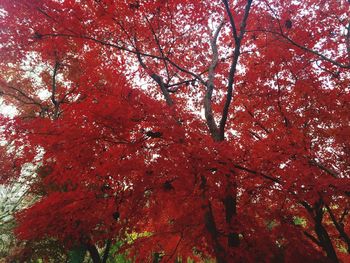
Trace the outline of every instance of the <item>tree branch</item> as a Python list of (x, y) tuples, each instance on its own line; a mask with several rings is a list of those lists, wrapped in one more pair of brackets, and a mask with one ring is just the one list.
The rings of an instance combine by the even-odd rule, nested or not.
[(206, 83), (207, 90), (203, 100), (203, 104), (205, 112), (205, 118), (211, 134), (214, 140), (218, 141), (220, 140), (218, 127), (215, 121), (214, 116), (212, 109), (212, 94), (215, 86), (214, 85), (215, 69), (217, 65), (218, 61), (218, 57), (217, 40), (220, 32), (224, 24), (223, 20), (219, 25), (210, 41), (211, 46), (212, 50), (212, 60), (208, 70), (208, 80)]
[(93, 262), (94, 263), (101, 263), (101, 260), (97, 249), (95, 245), (87, 245), (87, 250), (89, 251), (91, 258)]
[(334, 225), (339, 233), (340, 236), (344, 241), (347, 245), (347, 250), (349, 254), (350, 252), (350, 238), (347, 233), (346, 233), (342, 224), (340, 223), (339, 223), (330, 207), (326, 204), (325, 205), (325, 206), (329, 214)]
[(302, 232), (305, 234), (306, 238), (307, 237), (317, 245), (317, 246), (322, 247), (322, 246), (319, 240), (309, 233), (305, 231)]
[(52, 84), (51, 89), (52, 93), (51, 96), (51, 100), (54, 105), (54, 112), (53, 117), (55, 120), (58, 116), (60, 103), (56, 100), (56, 93), (57, 89), (56, 80), (57, 73), (60, 65), (60, 63), (56, 60), (54, 67), (52, 79)]
[(137, 39), (135, 35), (134, 39), (137, 58), (140, 64), (145, 70), (152, 79), (158, 84), (165, 99), (168, 106), (169, 106), (173, 105), (173, 101), (170, 96), (170, 94), (168, 90), (166, 85), (163, 80), (162, 77), (155, 73), (151, 70), (148, 67), (143, 61), (142, 57), (141, 56), (141, 51), (140, 53), (137, 47)]
[[(155, 40), (159, 51), (161, 55), (161, 57), (166, 57), (164, 53), (163, 48), (161, 46), (159, 39), (148, 18), (145, 15), (145, 18), (149, 26), (153, 36)], [(167, 60), (162, 60), (164, 64), (166, 72), (167, 72), (168, 79), (167, 83), (169, 83), (170, 79), (170, 75), (168, 65)]]
[(102, 259), (102, 263), (106, 263), (109, 256), (109, 252), (111, 247), (111, 241), (109, 238), (106, 242), (106, 244), (104, 252)]
[(285, 35), (282, 31), (278, 32), (272, 30), (264, 29), (260, 29), (258, 30), (250, 30), (246, 32), (259, 32), (268, 33), (282, 37), (284, 39), (291, 44), (309, 53), (313, 54), (321, 59), (321, 60), (326, 61), (334, 65), (344, 69), (350, 69), (350, 63), (348, 64), (343, 64), (324, 55), (320, 53), (313, 49), (309, 48), (306, 47), (298, 43), (289, 37)]
[(309, 163), (312, 165), (317, 167), (328, 174), (337, 179), (339, 178), (339, 175), (334, 171), (326, 167), (322, 164), (310, 158), (307, 159), (309, 159)]
[(224, 138), (225, 128), (228, 116), (230, 104), (232, 100), (232, 96), (234, 80), (238, 62), (240, 54), (241, 42), (243, 38), (245, 33), (246, 25), (249, 14), (251, 8), (252, 0), (248, 0), (246, 5), (244, 15), (240, 27), (240, 32), (238, 37), (237, 34), (232, 14), (229, 8), (228, 2), (227, 0), (223, 0), (227, 14), (229, 16), (232, 29), (233, 37), (235, 41), (235, 48), (231, 65), (228, 78), (228, 82), (226, 98), (224, 106), (222, 112), (222, 117), (220, 121), (219, 130), (220, 136), (222, 139)]
[(263, 174), (265, 173), (258, 172), (254, 170), (244, 167), (238, 164), (234, 164), (233, 167), (240, 170), (247, 172), (251, 174), (262, 176), (264, 178), (274, 182), (280, 185), (283, 183), (280, 180), (280, 179), (273, 177), (269, 175)]

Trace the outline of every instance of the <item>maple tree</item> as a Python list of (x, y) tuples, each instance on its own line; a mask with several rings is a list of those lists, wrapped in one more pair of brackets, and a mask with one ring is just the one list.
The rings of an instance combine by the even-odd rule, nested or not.
[(219, 262), (297, 262), (301, 259), (308, 262), (346, 262), (350, 257), (349, 217), (350, 125), (350, 18), (348, 1), (309, 0), (305, 1), (242, 0), (234, 1), (145, 0), (141, 1), (64, 0), (60, 1), (4, 0), (1, 4), (1, 92), (6, 102), (16, 105), (19, 113), (14, 119), (2, 118), (3, 134), (15, 149), (5, 154), (15, 153), (13, 165), (3, 164), (1, 169), (13, 178), (19, 177), (20, 167), (28, 163), (36, 165), (36, 171), (30, 182), (31, 194), (41, 197), (36, 203), (17, 214), (18, 226), (15, 231), (19, 239), (33, 241), (52, 239), (59, 242), (67, 249), (79, 247), (89, 252), (93, 262), (107, 262), (112, 244), (119, 240), (133, 240), (124, 243), (119, 251), (127, 251), (130, 258), (138, 262), (165, 262), (191, 258), (196, 261), (212, 258)]

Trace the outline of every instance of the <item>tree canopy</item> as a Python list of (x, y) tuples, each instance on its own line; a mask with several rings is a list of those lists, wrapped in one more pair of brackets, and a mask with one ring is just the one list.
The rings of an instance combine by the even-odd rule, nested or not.
[[(308, 0), (304, 1), (244, 0), (229, 1), (151, 0), (120, 1), (116, 0), (3, 0), (0, 5), (0, 86), (3, 103), (16, 106), (18, 113), (14, 118), (1, 117), (2, 139), (6, 144), (1, 150), (1, 182), (5, 184), (18, 180), (24, 167), (30, 163), (35, 169), (28, 179), (29, 195), (37, 197), (37, 201), (16, 214), (17, 226), (15, 230), (17, 238), (31, 244), (41, 241), (58, 244), (66, 251), (78, 248), (88, 251), (94, 263), (107, 261), (111, 254), (124, 252), (134, 262), (182, 262), (192, 258), (196, 263), (211, 258), (219, 262), (344, 262), (350, 260), (349, 194), (350, 190), (350, 3), (344, 0)], [(19, 260), (30, 258), (27, 245)], [(111, 250), (111, 244), (122, 241), (117, 252)]]

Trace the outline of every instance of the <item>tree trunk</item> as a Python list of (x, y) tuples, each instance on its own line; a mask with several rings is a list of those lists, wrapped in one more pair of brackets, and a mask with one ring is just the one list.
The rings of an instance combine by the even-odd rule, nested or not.
[(95, 245), (87, 245), (87, 250), (89, 251), (91, 258), (93, 262), (94, 263), (101, 263), (101, 259), (97, 249)]

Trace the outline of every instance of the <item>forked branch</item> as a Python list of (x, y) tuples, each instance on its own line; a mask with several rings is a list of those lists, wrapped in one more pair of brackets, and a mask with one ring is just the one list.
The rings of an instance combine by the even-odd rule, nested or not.
[(226, 12), (230, 20), (231, 28), (234, 40), (235, 40), (235, 48), (231, 65), (228, 77), (228, 83), (225, 103), (222, 112), (222, 116), (220, 122), (219, 128), (219, 132), (221, 140), (225, 139), (224, 138), (225, 128), (228, 116), (230, 104), (231, 104), (233, 94), (233, 87), (235, 75), (237, 68), (238, 61), (240, 56), (241, 43), (245, 33), (246, 29), (247, 22), (251, 8), (252, 2), (254, 0), (247, 0), (247, 4), (246, 4), (243, 18), (240, 25), (240, 31), (238, 36), (237, 31), (235, 24), (232, 13), (229, 7), (228, 0), (222, 0), (225, 6)]

